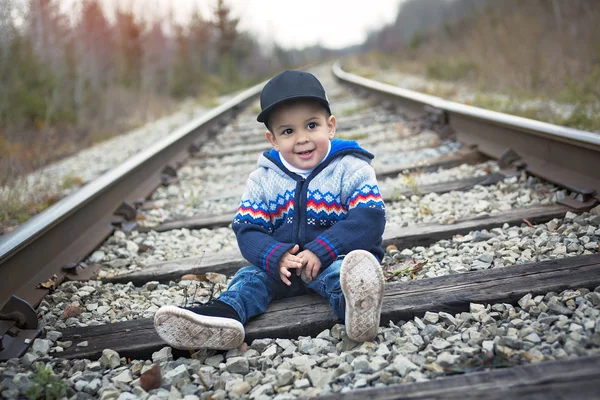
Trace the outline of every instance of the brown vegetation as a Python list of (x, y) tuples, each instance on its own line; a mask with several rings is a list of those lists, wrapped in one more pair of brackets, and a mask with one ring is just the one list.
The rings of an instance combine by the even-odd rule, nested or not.
[[(401, 7), (396, 24), (372, 35), (368, 44), (371, 49), (377, 48), (393, 56), (370, 57), (371, 63), (375, 59), (379, 68), (393, 65), (403, 71), (425, 75), (430, 78), (465, 84), (484, 91), (497, 91), (519, 99), (544, 98), (575, 105), (575, 110), (569, 118), (550, 121), (584, 129), (600, 130), (600, 29), (600, 2), (593, 0), (574, 0), (567, 2), (556, 0), (488, 0), (482, 1), (458, 0), (434, 7), (431, 0), (411, 0)], [(500, 106), (488, 98), (481, 98), (479, 105), (492, 108)], [(405, 24), (401, 30), (398, 23), (416, 21), (424, 21), (422, 28), (413, 23), (409, 30)], [(362, 58), (363, 63), (370, 58)]]

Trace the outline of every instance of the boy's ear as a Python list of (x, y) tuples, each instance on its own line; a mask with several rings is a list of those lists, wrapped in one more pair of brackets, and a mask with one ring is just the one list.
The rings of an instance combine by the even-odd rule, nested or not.
[(337, 123), (336, 119), (334, 115), (330, 115), (327, 121), (327, 125), (329, 130), (329, 139), (332, 140), (335, 136)]
[(279, 151), (279, 146), (273, 133), (268, 130), (267, 130), (265, 134), (265, 135), (267, 139), (275, 150), (278, 151)]

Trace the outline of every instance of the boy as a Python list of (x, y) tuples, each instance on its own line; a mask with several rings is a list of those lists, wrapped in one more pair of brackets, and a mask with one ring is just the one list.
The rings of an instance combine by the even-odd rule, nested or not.
[(379, 262), (384, 254), (381, 244), (385, 223), (385, 209), (370, 162), (373, 156), (353, 141), (334, 139), (337, 121), (331, 113), (323, 85), (312, 74), (298, 71), (284, 71), (266, 84), (260, 96), (261, 112), (256, 119), (267, 126), (266, 138), (274, 148), (260, 156), (257, 170), (250, 175), (239, 209), (232, 223), (242, 255), (253, 264), (238, 271), (225, 292), (216, 300), (187, 307), (163, 306), (155, 313), (155, 327), (159, 335), (171, 346), (182, 349), (208, 348), (226, 350), (242, 345), (245, 334), (243, 325), (251, 318), (264, 312), (271, 300), (316, 292), (327, 299), (337, 317), (344, 319), (348, 336), (355, 341), (373, 340), (377, 335), (383, 294), (384, 278)]

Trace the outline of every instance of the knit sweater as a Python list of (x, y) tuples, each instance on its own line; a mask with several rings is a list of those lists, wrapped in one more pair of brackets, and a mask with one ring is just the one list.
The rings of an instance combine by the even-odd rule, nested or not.
[(384, 254), (381, 244), (385, 223), (385, 208), (376, 179), (375, 173), (369, 162), (375, 157), (354, 141), (333, 139), (329, 155), (311, 173), (306, 179), (286, 169), (282, 163), (278, 152), (274, 150), (266, 151), (259, 157), (257, 170), (251, 173), (237, 213), (232, 223), (242, 255), (251, 263), (278, 278), (278, 264), (283, 255), (296, 244), (312, 252), (320, 259), (322, 268), (326, 268), (340, 256), (357, 249), (368, 250), (381, 261)]

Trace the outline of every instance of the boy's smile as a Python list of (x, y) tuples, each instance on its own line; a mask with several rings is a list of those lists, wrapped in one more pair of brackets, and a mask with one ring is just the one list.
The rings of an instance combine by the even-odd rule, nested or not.
[(272, 112), (270, 119), (270, 131), (266, 131), (266, 136), (273, 147), (288, 163), (297, 168), (307, 170), (315, 168), (325, 157), (329, 150), (329, 142), (335, 137), (336, 121), (334, 116), (327, 117), (323, 108), (319, 103), (312, 101), (303, 101), (282, 105)]

